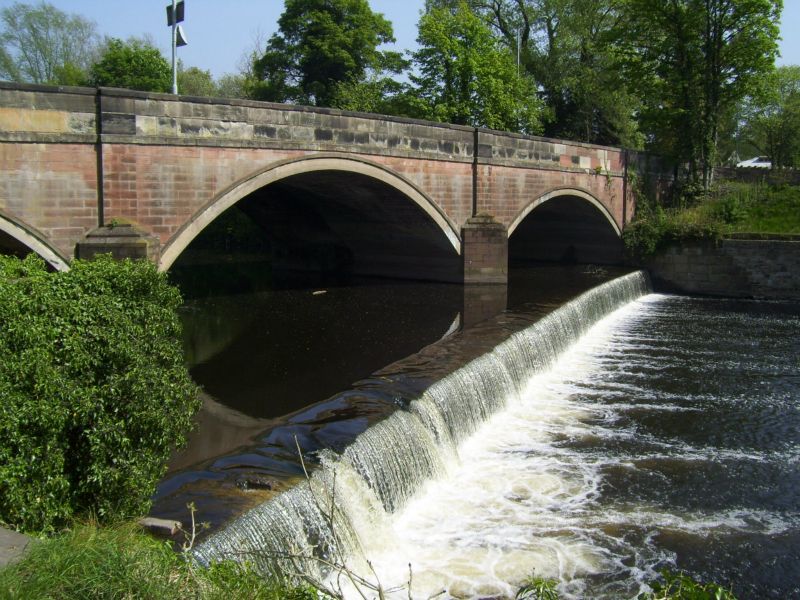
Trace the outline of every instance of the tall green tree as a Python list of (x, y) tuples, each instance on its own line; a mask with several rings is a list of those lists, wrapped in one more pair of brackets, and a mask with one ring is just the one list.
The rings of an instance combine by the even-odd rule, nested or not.
[(479, 16), (463, 1), (431, 4), (420, 20), (418, 41), (420, 48), (412, 55), (419, 74), (410, 76), (427, 118), (458, 124), (529, 133), (541, 133), (541, 106), (533, 80), (520, 71), (511, 52), (500, 44), (483, 19)]
[(782, 4), (782, 0), (625, 0), (625, 26), (619, 35), (620, 46), (627, 55), (627, 66), (630, 84), (643, 98), (644, 105), (641, 114), (642, 127), (648, 133), (651, 146), (659, 152), (671, 156), (679, 165), (685, 165), (687, 180), (706, 187), (710, 184), (713, 167), (717, 161), (717, 145), (721, 125), (743, 98), (753, 93), (772, 69), (777, 52), (778, 27)]
[(0, 78), (16, 81), (44, 84), (75, 85), (83, 83), (88, 69), (96, 54), (99, 40), (94, 23), (79, 15), (64, 13), (45, 1), (37, 5), (16, 3), (0, 10), (0, 19), (3, 29), (0, 35)]
[(744, 135), (746, 140), (758, 149), (760, 153), (769, 157), (774, 168), (795, 167), (800, 166), (800, 66), (793, 65), (780, 67), (766, 78), (765, 87), (761, 96), (749, 99), (744, 108)]
[(145, 41), (132, 39), (126, 42), (113, 38), (108, 40), (101, 58), (90, 68), (90, 81), (92, 85), (124, 88), (136, 90), (166, 93), (171, 90), (172, 78), (171, 67), (159, 50)]
[(368, 70), (395, 71), (403, 67), (400, 53), (377, 50), (380, 45), (394, 41), (391, 23), (380, 14), (372, 12), (366, 0), (286, 0), (284, 11), (278, 21), (279, 31), (270, 38), (264, 55), (255, 61), (254, 71), (260, 81), (253, 93), (255, 97), (270, 101), (331, 106), (337, 93), (337, 87), (344, 82), (363, 81)]
[(486, 18), (508, 48), (518, 55), (523, 68), (535, 79), (540, 88), (540, 94), (548, 107), (549, 118), (545, 125), (545, 135), (594, 143), (615, 144), (637, 147), (642, 143), (634, 118), (638, 105), (637, 98), (624, 87), (617, 65), (617, 57), (612, 34), (622, 18), (618, 0), (470, 0), (473, 8)]

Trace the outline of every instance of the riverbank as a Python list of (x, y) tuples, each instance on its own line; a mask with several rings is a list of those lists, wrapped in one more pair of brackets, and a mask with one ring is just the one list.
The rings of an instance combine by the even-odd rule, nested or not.
[(645, 261), (644, 265), (650, 273), (654, 287), (658, 291), (744, 298), (775, 299), (800, 299), (800, 236), (732, 236), (718, 241), (692, 241), (671, 245), (661, 252)]

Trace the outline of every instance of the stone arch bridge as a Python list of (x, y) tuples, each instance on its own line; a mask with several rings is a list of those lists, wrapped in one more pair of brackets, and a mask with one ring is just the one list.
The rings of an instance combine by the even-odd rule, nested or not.
[(620, 149), (384, 116), (245, 101), (181, 97), (113, 89), (61, 88), (0, 83), (0, 250), (18, 252), (35, 251), (57, 269), (67, 269), (70, 259), (108, 250), (119, 256), (147, 256), (167, 271), (197, 236), (226, 210), (240, 204), (265, 223), (281, 222), (284, 229), (313, 230), (311, 237), (333, 239), (348, 252), (348, 262), (355, 271), (374, 274), (401, 273), (414, 278), (501, 284), (506, 280), (509, 253), (522, 260), (565, 258), (582, 262), (614, 262), (620, 259), (619, 234), (634, 212), (634, 200), (627, 185), (628, 153)]

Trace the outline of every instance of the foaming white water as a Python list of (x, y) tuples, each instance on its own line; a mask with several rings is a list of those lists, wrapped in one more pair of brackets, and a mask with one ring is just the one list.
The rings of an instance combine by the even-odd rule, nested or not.
[[(586, 533), (591, 506), (600, 493), (599, 462), (560, 450), (556, 441), (566, 435), (573, 437), (590, 432), (591, 426), (583, 424), (592, 412), (565, 392), (566, 381), (585, 380), (597, 372), (600, 366), (592, 359), (594, 351), (607, 345), (615, 327), (642, 309), (634, 302), (598, 322), (577, 344), (562, 354), (552, 368), (529, 379), (521, 392), (506, 399), (506, 409), (494, 415), (458, 447), (458, 460), (449, 466), (448, 475), (427, 483), (401, 511), (388, 518), (390, 534), (372, 542), (366, 550), (381, 584), (387, 588), (403, 585), (409, 578), (407, 565), (411, 563), (413, 597), (426, 598), (444, 589), (451, 598), (513, 597), (523, 578), (532, 573), (561, 580), (565, 597), (580, 597), (584, 576), (616, 569), (617, 557)], [(396, 597), (407, 597), (407, 591), (398, 591)]]
[[(670, 403), (669, 393), (663, 402), (636, 403), (638, 389), (632, 386), (612, 404), (607, 393), (597, 402), (589, 392), (604, 380), (610, 346), (615, 352), (641, 345), (641, 339), (627, 340), (630, 327), (647, 319), (651, 310), (657, 310), (663, 297), (650, 294), (616, 311), (600, 321), (548, 369), (533, 376), (504, 400), (504, 409), (494, 414), (451, 452), (444, 473), (421, 487), (400, 510), (382, 519), (380, 535), (362, 533), (370, 542), (364, 549), (372, 564), (361, 574), (387, 589), (397, 589), (385, 597), (407, 598), (409, 581), (413, 598), (429, 598), (440, 592), (454, 598), (513, 597), (525, 577), (531, 574), (557, 579), (562, 598), (585, 598), (588, 590), (604, 598), (636, 597), (664, 564), (674, 564), (675, 556), (655, 541), (659, 537), (693, 538), (713, 544), (716, 537), (740, 533), (773, 536), (787, 533), (800, 526), (800, 515), (751, 508), (714, 510), (662, 506), (639, 501), (610, 501), (602, 497), (607, 469), (649, 472), (650, 465), (664, 461), (691, 472), (691, 463), (784, 461), (795, 452), (771, 453), (693, 445), (673, 440), (658, 439), (618, 424), (620, 417), (630, 410), (671, 413), (698, 413), (697, 407)], [(643, 448), (635, 452), (604, 447), (624, 441)], [(363, 592), (344, 585), (346, 598), (359, 598)]]

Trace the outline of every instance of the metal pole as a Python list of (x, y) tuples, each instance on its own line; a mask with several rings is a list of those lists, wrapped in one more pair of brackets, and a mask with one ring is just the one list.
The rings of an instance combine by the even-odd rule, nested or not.
[(177, 34), (177, 0), (172, 0), (172, 13), (173, 17), (172, 28), (172, 39), (171, 43), (172, 51), (172, 94), (178, 95), (177, 78), (177, 58), (176, 54)]

